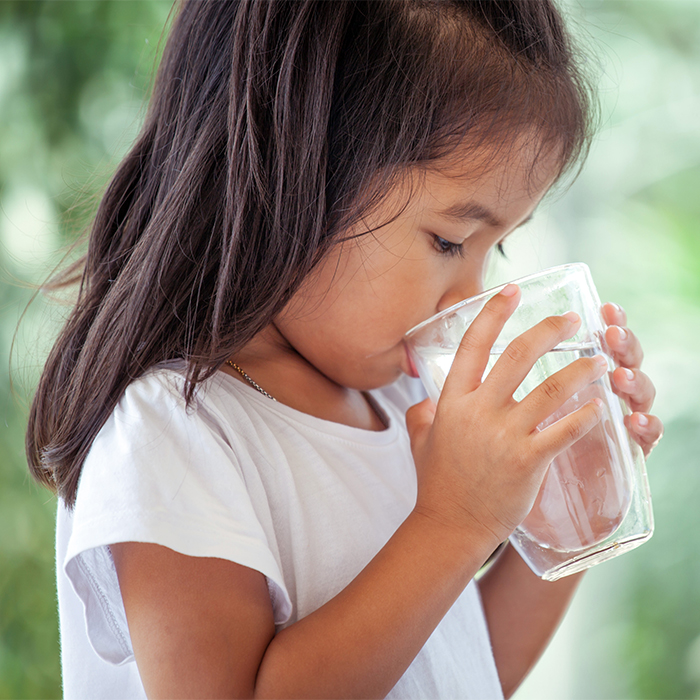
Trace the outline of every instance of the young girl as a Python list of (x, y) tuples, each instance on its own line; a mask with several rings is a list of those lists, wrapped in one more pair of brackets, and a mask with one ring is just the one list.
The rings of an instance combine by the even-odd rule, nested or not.
[[(585, 152), (591, 128), (588, 95), (557, 11), (547, 0), (318, 2), (307, 0), (190, 1), (181, 6), (168, 41), (143, 132), (111, 182), (94, 222), (77, 303), (48, 360), (32, 409), (27, 444), (32, 472), (58, 492), (57, 563), (64, 688), (68, 698), (205, 697), (498, 698), (513, 692), (541, 653), (569, 602), (579, 576), (548, 584), (535, 576), (508, 546), (477, 584), (474, 575), (529, 511), (550, 460), (598, 422), (600, 408), (593, 402), (540, 432), (536, 427), (569, 397), (606, 371), (595, 359), (578, 359), (516, 404), (511, 395), (535, 361), (578, 328), (576, 315), (549, 318), (516, 339), (481, 383), (491, 345), (519, 301), (519, 289), (510, 284), (488, 304), (465, 336), (438, 406), (425, 401), (402, 338), (418, 322), (480, 289), (491, 251), (531, 216), (544, 194)], [(661, 422), (648, 414), (655, 390), (640, 369), (641, 349), (618, 306), (606, 305), (607, 339), (619, 362), (612, 379), (633, 410), (627, 427), (647, 453), (661, 434)]]

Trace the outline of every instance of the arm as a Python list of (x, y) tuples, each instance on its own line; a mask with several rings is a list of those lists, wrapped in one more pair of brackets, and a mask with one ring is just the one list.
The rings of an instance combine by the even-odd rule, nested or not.
[(345, 590), (318, 610), (275, 635), (270, 601), (264, 577), (258, 572), (221, 559), (188, 557), (158, 545), (129, 542), (112, 546), (137, 663), (148, 698), (203, 697), (383, 697), (393, 687), (489, 553), (487, 546), (481, 548), (458, 529), (450, 529), (417, 512), (410, 515), (383, 549)]
[(511, 396), (537, 358), (577, 331), (577, 317), (552, 317), (521, 336), (503, 354), (485, 381), (481, 381), (493, 343), (518, 302), (517, 288), (494, 296), (466, 333), (437, 407), (426, 401), (410, 409), (406, 418), (418, 479), (417, 506), (386, 545), (344, 590), (316, 611), (275, 635), (266, 583), (261, 574), (228, 561), (184, 556), (160, 546), (127, 542), (112, 547), (139, 672), (149, 697), (382, 697), (392, 688), (488, 555), (530, 511), (549, 461), (599, 421), (600, 409), (593, 401), (541, 432), (536, 426), (576, 391), (602, 375), (602, 365), (585, 357), (570, 365), (518, 403)]
[(535, 575), (509, 544), (478, 583), (500, 680), (506, 699), (512, 695), (539, 658), (558, 626), (584, 574), (571, 575), (555, 582), (544, 581)]

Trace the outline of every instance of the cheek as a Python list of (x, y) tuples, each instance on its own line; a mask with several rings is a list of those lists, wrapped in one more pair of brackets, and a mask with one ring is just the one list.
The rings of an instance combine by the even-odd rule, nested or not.
[(348, 363), (352, 365), (361, 364), (371, 357), (393, 349), (400, 343), (407, 331), (430, 313), (420, 310), (419, 304), (426, 296), (417, 284), (395, 284), (389, 279), (376, 279), (370, 284), (350, 284), (335, 298), (295, 316), (283, 315), (280, 319), (278, 326), (289, 342), (317, 365)]
[(401, 250), (396, 246), (391, 248), (371, 242), (346, 251), (344, 255), (329, 256), (317, 269), (296, 295), (280, 317), (278, 327), (293, 344), (309, 346), (314, 343), (330, 352), (345, 352), (356, 354), (379, 352), (400, 343), (405, 333), (418, 323), (433, 314), (444, 291), (447, 270), (441, 260), (426, 254), (416, 243)]
[(439, 280), (430, 275), (425, 265), (414, 265), (404, 264), (373, 280), (367, 287), (368, 291), (358, 302), (356, 308), (361, 309), (366, 318), (395, 335), (397, 332), (401, 335), (418, 322), (427, 314), (432, 314), (441, 293)]

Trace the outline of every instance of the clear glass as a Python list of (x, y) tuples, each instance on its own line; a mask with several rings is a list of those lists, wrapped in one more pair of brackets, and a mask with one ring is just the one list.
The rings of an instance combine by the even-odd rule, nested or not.
[[(630, 437), (623, 420), (629, 409), (612, 391), (608, 373), (602, 378), (571, 397), (559, 410), (540, 425), (541, 430), (596, 396), (603, 401), (603, 418), (597, 426), (552, 462), (530, 513), (510, 537), (510, 541), (534, 572), (548, 581), (578, 572), (637, 547), (650, 538), (653, 532), (653, 512), (642, 450)], [(601, 303), (586, 264), (576, 263), (549, 269), (515, 281), (521, 289), (521, 302), (492, 348), (486, 375), (507, 345), (516, 337), (548, 316), (574, 311), (581, 316), (582, 324), (576, 336), (560, 344), (538, 361), (515, 393), (514, 398), (519, 401), (549, 376), (579, 357), (603, 353), (608, 359), (610, 372), (615, 368), (604, 338), (605, 325), (601, 313)], [(413, 361), (429, 396), (437, 402), (462, 336), (488, 300), (502, 289), (503, 285), (459, 303), (417, 326), (407, 334), (406, 339)]]

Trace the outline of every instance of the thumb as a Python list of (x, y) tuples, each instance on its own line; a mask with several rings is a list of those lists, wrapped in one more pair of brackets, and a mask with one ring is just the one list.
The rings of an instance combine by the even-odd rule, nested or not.
[(406, 414), (406, 426), (409, 436), (412, 450), (419, 443), (423, 442), (429, 431), (433, 423), (436, 411), (436, 404), (429, 398), (409, 408)]

